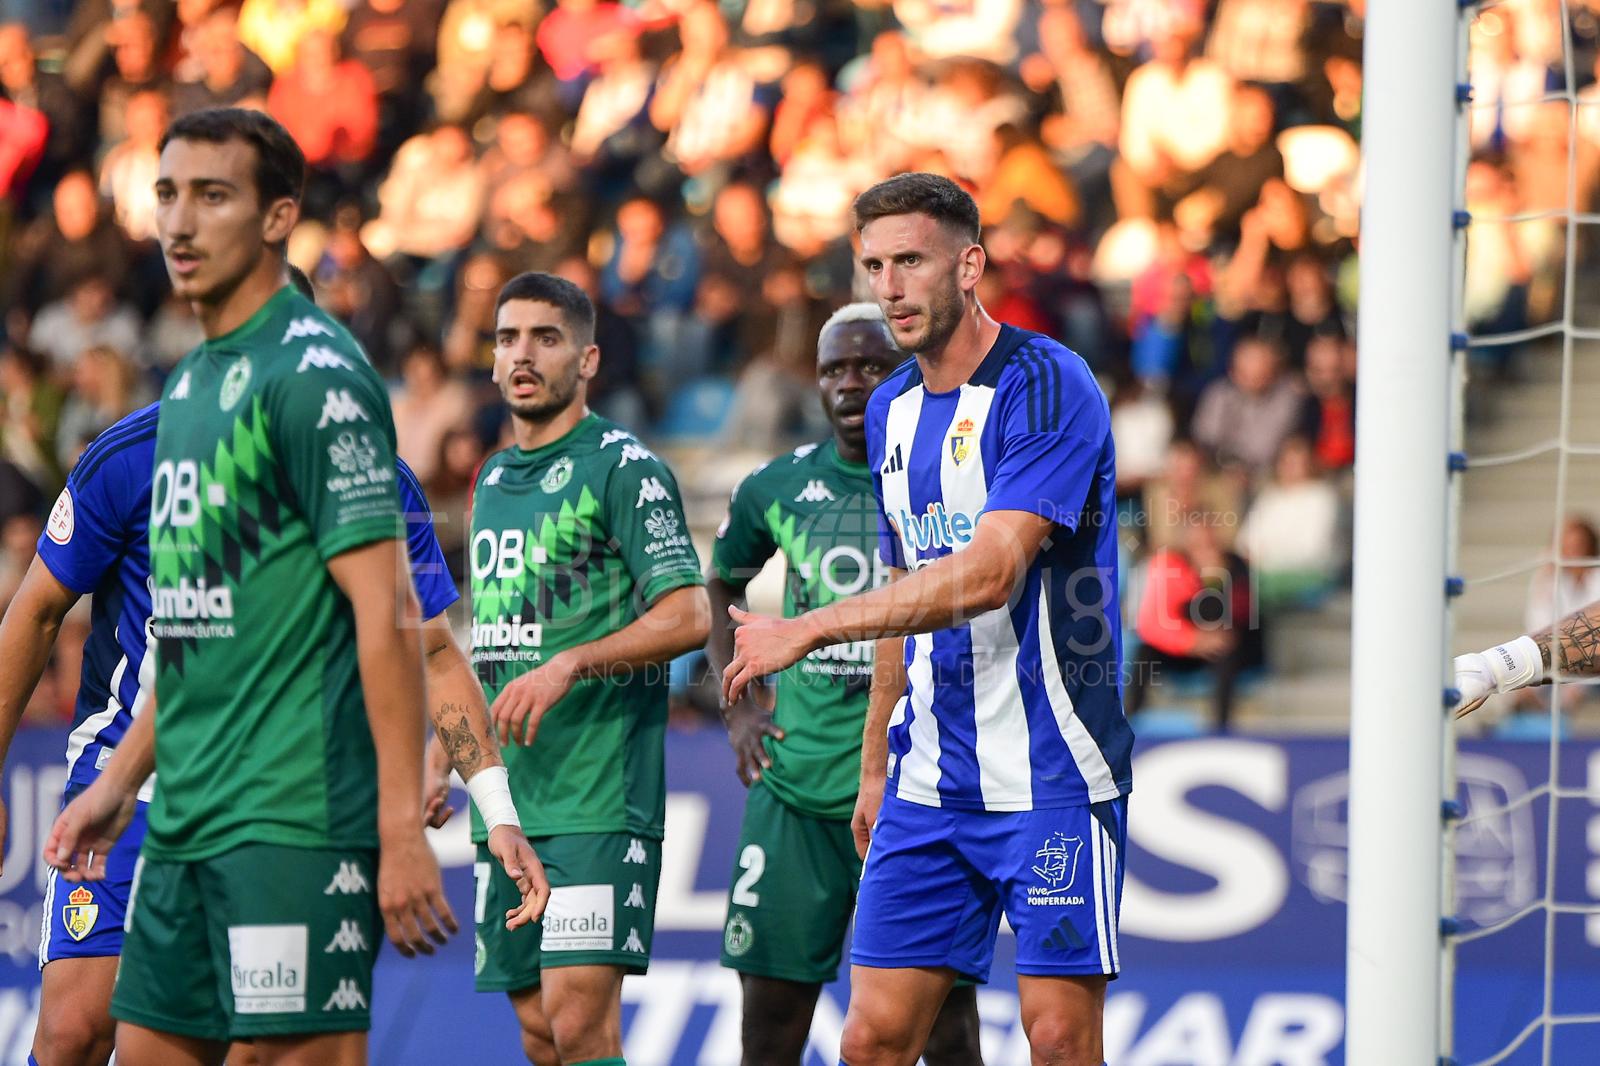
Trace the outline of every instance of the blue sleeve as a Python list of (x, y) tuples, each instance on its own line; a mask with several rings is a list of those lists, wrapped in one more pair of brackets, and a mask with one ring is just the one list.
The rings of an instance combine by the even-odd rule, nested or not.
[(1049, 353), (1024, 353), (1002, 384), (1003, 395), (1000, 399), (999, 458), (989, 485), (984, 511), (1016, 510), (1037, 514), (1075, 533), (1109, 433), (1109, 409), (1103, 395), (1082, 361), (1070, 355), (1060, 359)]
[(153, 456), (153, 449), (134, 447), (101, 461), (82, 460), (56, 500), (37, 546), (38, 555), (58, 581), (73, 591), (83, 595), (94, 591), (140, 533), (140, 508), (147, 516), (150, 504), (148, 492), (140, 489), (150, 484), (150, 472), (134, 470), (129, 461)]
[(397, 461), (397, 480), (401, 513), (405, 519), (407, 544), (413, 581), (425, 621), (441, 614), (459, 599), (442, 550), (434, 530), (431, 509), (420, 485), (412, 472), (403, 461)]
[(882, 468), (884, 463), (887, 408), (886, 404), (875, 404), (869, 399), (864, 428), (866, 437), (868, 463), (873, 481), (878, 531), (878, 556), (885, 566), (896, 569), (906, 569), (900, 538), (889, 520), (884, 507), (883, 480)]

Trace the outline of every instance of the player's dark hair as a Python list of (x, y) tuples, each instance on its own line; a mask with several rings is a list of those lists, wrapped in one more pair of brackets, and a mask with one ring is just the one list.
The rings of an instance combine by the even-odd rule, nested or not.
[(526, 272), (512, 278), (500, 289), (495, 308), (497, 318), (501, 307), (511, 300), (527, 300), (549, 304), (559, 309), (567, 327), (579, 344), (586, 345), (593, 343), (595, 328), (595, 309), (587, 294), (573, 282), (549, 273)]
[(172, 140), (186, 140), (220, 144), (236, 140), (249, 144), (256, 153), (255, 181), (259, 202), (263, 207), (279, 199), (288, 198), (300, 203), (306, 178), (307, 164), (302, 151), (285, 128), (269, 116), (259, 112), (240, 108), (210, 108), (192, 112), (177, 119), (169, 125), (159, 145), (162, 151)]
[(968, 243), (977, 243), (980, 238), (980, 221), (979, 210), (972, 196), (950, 179), (930, 173), (915, 172), (900, 174), (875, 184), (857, 196), (853, 203), (854, 227), (857, 232), (876, 219), (896, 215), (919, 213), (929, 216)]
[(287, 263), (287, 270), (292, 284), (304, 297), (314, 303), (316, 302), (314, 287), (309, 277), (299, 268), (292, 263)]

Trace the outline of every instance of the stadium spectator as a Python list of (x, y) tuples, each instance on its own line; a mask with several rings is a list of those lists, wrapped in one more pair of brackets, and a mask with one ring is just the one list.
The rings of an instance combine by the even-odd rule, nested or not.
[(599, 274), (585, 257), (572, 254), (557, 264), (553, 273), (578, 286), (592, 301), (596, 310), (595, 341), (601, 352), (599, 367), (587, 390), (588, 403), (596, 412), (626, 428), (645, 427), (648, 419), (648, 408), (640, 380), (639, 337), (630, 323), (601, 300)]
[(1600, 599), (1600, 533), (1590, 519), (1574, 514), (1566, 517), (1561, 524), (1559, 545), (1560, 565), (1553, 561), (1542, 564), (1530, 579), (1525, 608), (1525, 626), (1529, 632), (1539, 632), (1565, 616)]
[(318, 30), (337, 35), (346, 22), (346, 7), (336, 0), (243, 0), (238, 16), (238, 35), (240, 40), (266, 63), (275, 75), (282, 75), (295, 62), (301, 40), (309, 31)]
[(95, 93), (98, 103), (100, 144), (102, 148), (116, 145), (127, 136), (125, 117), (130, 97), (141, 92), (167, 93), (168, 83), (158, 63), (158, 38), (154, 20), (142, 11), (135, 10), (114, 22), (108, 33), (113, 46), (113, 71), (99, 86)]
[(655, 66), (644, 58), (636, 30), (626, 26), (593, 41), (590, 53), (599, 73), (589, 81), (577, 110), (570, 146), (575, 162), (600, 180), (597, 191), (604, 200), (613, 199), (616, 189), (633, 183), (635, 170), (662, 144), (663, 136), (649, 123), (648, 106), (658, 74)]
[(61, 470), (70, 471), (86, 445), (115, 422), (153, 399), (139, 381), (137, 368), (121, 351), (107, 345), (97, 345), (83, 350), (72, 370), (72, 387), (63, 406), (56, 434), (57, 459)]
[(441, 352), (427, 345), (419, 345), (408, 352), (401, 363), (401, 386), (393, 398), (398, 453), (424, 484), (430, 483), (438, 472), (442, 446), (451, 428), (468, 422), (473, 409), (471, 394), (463, 383), (449, 376)]
[(1047, 5), (1038, 20), (1039, 51), (1022, 62), (1019, 72), (1025, 85), (1037, 96), (1041, 138), (1068, 172), (1091, 214), (1093, 232), (1100, 233), (1112, 223), (1110, 173), (1118, 146), (1121, 108), (1117, 79), (1106, 56), (1092, 47), (1076, 9), (1066, 4)]
[(63, 378), (72, 373), (80, 354), (89, 348), (105, 345), (127, 353), (136, 350), (140, 334), (140, 318), (131, 306), (119, 303), (108, 282), (98, 273), (86, 273), (75, 282), (63, 298), (45, 306), (34, 319), (29, 336), (29, 347), (49, 360), (52, 372)]
[(381, 211), (363, 235), (366, 244), (380, 255), (395, 253), (421, 260), (450, 255), (466, 248), (478, 230), (484, 197), (484, 178), (473, 157), (471, 142), (462, 127), (445, 124), (409, 139), (397, 153), (389, 173), (377, 190)]
[(969, 5), (947, 5), (925, 0), (895, 0), (893, 7), (895, 18), (906, 31), (912, 43), (922, 54), (934, 60), (956, 57), (972, 57), (1009, 65), (1016, 57), (1015, 31), (1024, 8), (1022, 0), (979, 0)]
[(65, 475), (56, 458), (55, 441), (65, 396), (63, 390), (52, 381), (45, 358), (23, 348), (11, 346), (0, 351), (0, 460), (11, 466), (31, 487), (31, 494), (42, 500), (53, 498), (61, 486)]
[(1143, 709), (1153, 687), (1169, 682), (1171, 674), (1210, 674), (1213, 726), (1224, 733), (1229, 728), (1238, 681), (1243, 670), (1260, 663), (1262, 634), (1256, 620), (1249, 568), (1239, 555), (1223, 546), (1216, 527), (1202, 521), (1184, 526), (1182, 546), (1159, 549), (1147, 563), (1143, 593), (1136, 615), (1137, 643), (1130, 660), (1124, 702), (1130, 718)]
[(272, 71), (263, 60), (240, 40), (238, 10), (224, 3), (207, 15), (196, 30), (196, 57), (201, 73), (199, 79), (179, 82), (172, 89), (172, 113), (176, 118), (203, 108), (250, 105), (265, 107), (272, 82)]
[(1338, 569), (1340, 552), (1338, 537), (1341, 504), (1337, 490), (1328, 482), (1317, 477), (1312, 447), (1304, 437), (1292, 436), (1280, 448), (1272, 479), (1260, 490), (1240, 529), (1238, 543), (1254, 572), (1259, 600), (1263, 610), (1314, 604), (1326, 593)]
[(643, 343), (642, 356), (647, 367), (656, 364), (677, 348), (681, 334), (688, 326), (700, 279), (702, 253), (686, 225), (668, 226), (662, 207), (650, 198), (636, 197), (622, 204), (616, 215), (613, 252), (601, 271), (599, 287), (602, 301), (631, 323)]
[(1243, 214), (1256, 204), (1263, 186), (1270, 179), (1284, 177), (1283, 157), (1274, 143), (1275, 115), (1271, 98), (1263, 89), (1252, 85), (1240, 85), (1234, 91), (1226, 149), (1191, 178), (1188, 190), (1174, 208), (1174, 218), (1185, 233), (1195, 235), (1190, 244), (1205, 245), (1215, 240), (1232, 245), (1237, 242)]
[(1143, 493), (1145, 545), (1152, 552), (1181, 545), (1187, 526), (1205, 524), (1216, 530), (1219, 542), (1225, 547), (1232, 544), (1242, 517), (1242, 494), (1239, 479), (1215, 472), (1203, 450), (1192, 441), (1181, 438), (1173, 441), (1167, 452), (1164, 469), (1160, 476), (1146, 483)]
[(312, 168), (328, 171), (364, 162), (374, 150), (378, 126), (378, 102), (376, 84), (366, 67), (354, 59), (340, 59), (338, 38), (327, 30), (316, 26), (302, 34), (293, 61), (273, 83), (268, 99), (268, 111), (292, 134)]
[(359, 207), (347, 203), (336, 215), (325, 253), (312, 273), (319, 303), (337, 317), (350, 329), (379, 371), (387, 377), (395, 376), (394, 346), (397, 337), (407, 333), (401, 292), (387, 269), (374, 258), (361, 239), (361, 220)]
[(1205, 52), (1236, 80), (1287, 87), (1300, 82), (1305, 72), (1304, 40), (1309, 26), (1309, 5), (1307, 0), (1221, 0), (1217, 5)]
[(18, 235), (7, 276), (0, 285), (7, 314), (7, 329), (14, 338), (25, 334), (27, 319), (46, 303), (62, 298), (77, 279), (95, 272), (115, 290), (127, 282), (132, 258), (126, 239), (111, 218), (102, 213), (94, 182), (86, 171), (73, 171), (64, 176), (53, 192), (51, 213), (35, 220)]
[[(0, 23), (0, 95), (16, 113), (7, 127), (15, 132), (6, 134), (6, 143), (16, 149), (36, 126), (35, 114), (43, 118), (48, 131), (36, 167), (30, 168), (36, 188), (50, 189), (74, 163), (88, 156), (91, 131), (84, 119), (82, 106), (59, 73), (40, 69), (28, 30), (22, 23)], [(11, 177), (14, 185), (19, 179), (19, 164)]]
[(128, 137), (108, 152), (100, 166), (99, 193), (111, 202), (115, 220), (125, 234), (136, 243), (154, 240), (156, 202), (154, 186), (159, 170), (159, 144), (168, 120), (166, 100), (158, 91), (144, 90), (129, 96), (126, 103), (125, 125)]
[(1354, 380), (1348, 369), (1354, 346), (1351, 340), (1342, 336), (1325, 335), (1312, 338), (1307, 347), (1305, 373), (1309, 394), (1303, 430), (1312, 441), (1316, 462), (1325, 471), (1341, 471), (1353, 466), (1355, 454)]
[(1194, 439), (1209, 450), (1211, 458), (1221, 466), (1238, 465), (1254, 477), (1270, 469), (1281, 446), (1295, 428), (1302, 414), (1305, 395), (1303, 386), (1284, 369), (1281, 345), (1263, 337), (1246, 337), (1234, 349), (1227, 377), (1213, 382), (1202, 392), (1193, 422)]
[(730, 46), (729, 33), (724, 17), (714, 0), (698, 0), (683, 13), (679, 26), (683, 49), (663, 66), (650, 108), (651, 122), (668, 137), (664, 149), (666, 158), (689, 177), (701, 176), (714, 167), (726, 168), (760, 148), (769, 117), (758, 96), (756, 83), (748, 72), (737, 49)]
[(1191, 55), (1201, 27), (1194, 20), (1186, 19), (1173, 23), (1155, 39), (1153, 60), (1137, 68), (1128, 78), (1124, 91), (1120, 131), (1120, 179), (1117, 184), (1119, 210), (1122, 215), (1150, 216), (1157, 212), (1159, 198), (1171, 195), (1186, 177), (1199, 171), (1223, 151), (1227, 144), (1233, 82), (1225, 70), (1213, 61)]

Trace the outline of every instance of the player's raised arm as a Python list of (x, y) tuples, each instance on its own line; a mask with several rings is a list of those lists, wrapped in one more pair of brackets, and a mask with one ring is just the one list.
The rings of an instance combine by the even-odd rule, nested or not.
[(1600, 601), (1596, 601), (1566, 616), (1552, 627), (1479, 652), (1460, 655), (1454, 661), (1455, 687), (1461, 695), (1456, 710), (1457, 717), (1462, 717), (1481, 706), (1488, 696), (1554, 680), (1577, 680), (1600, 677)]
[(422, 633), (430, 716), (436, 729), (434, 741), (463, 779), (485, 823), (488, 834), (487, 846), (523, 895), (522, 906), (508, 915), (507, 928), (514, 929), (540, 918), (549, 899), (549, 886), (543, 866), (524, 834), (508, 781), (508, 775), (492, 733), (483, 691), (467, 659), (454, 638), (447, 618), (441, 614), (426, 621)]
[(793, 619), (766, 618), (732, 607), (729, 615), (740, 625), (735, 637), (736, 657), (724, 673), (724, 696), (730, 703), (739, 699), (750, 682), (764, 674), (783, 669), (814, 649), (846, 641), (893, 638), (946, 628), (1005, 605), (1049, 535), (1054, 524), (1048, 519), (1027, 511), (990, 511), (981, 515), (967, 548), (938, 560), (887, 586), (836, 602)]

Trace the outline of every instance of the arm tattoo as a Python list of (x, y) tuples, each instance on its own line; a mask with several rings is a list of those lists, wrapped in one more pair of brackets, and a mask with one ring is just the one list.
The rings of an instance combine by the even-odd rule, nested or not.
[(1552, 670), (1552, 654), (1559, 656), (1558, 670), (1561, 679), (1595, 677), (1600, 675), (1600, 611), (1592, 614), (1587, 608), (1574, 613), (1559, 623), (1554, 634), (1547, 631), (1534, 639), (1540, 644), (1542, 661), (1546, 671)]
[(481, 767), (485, 758), (483, 748), (475, 734), (465, 706), (447, 702), (441, 706), (436, 728), (441, 742), (452, 763), (465, 781)]

